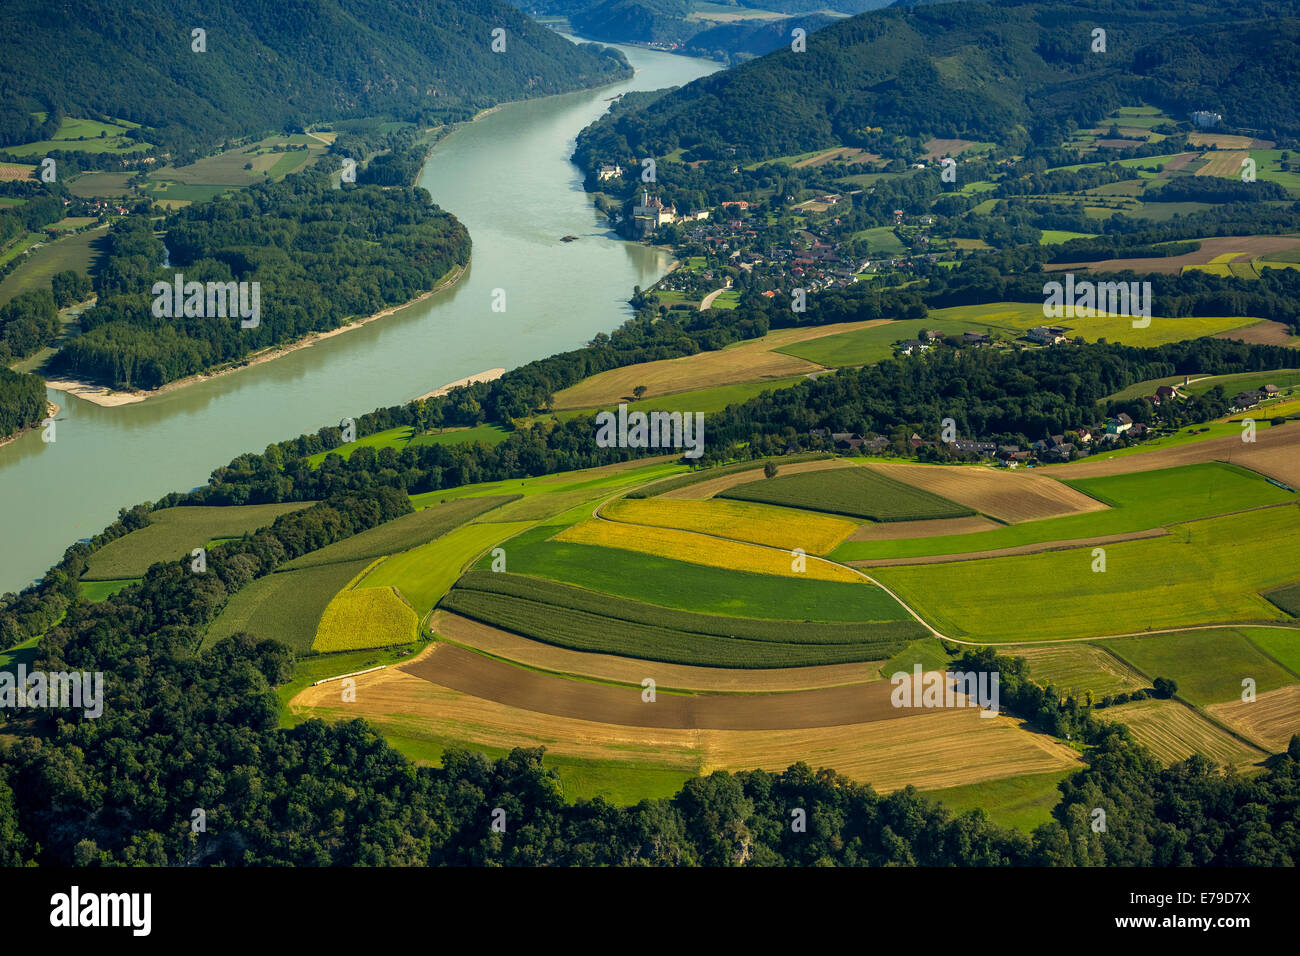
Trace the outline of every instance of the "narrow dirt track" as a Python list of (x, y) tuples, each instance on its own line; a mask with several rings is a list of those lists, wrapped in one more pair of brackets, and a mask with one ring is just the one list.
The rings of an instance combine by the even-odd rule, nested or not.
[[(575, 680), (523, 669), (450, 644), (436, 644), (433, 651), (398, 669), (433, 683), (463, 693), (534, 712), (614, 724), (665, 729), (728, 730), (777, 730), (814, 728), (883, 721), (938, 712), (932, 709), (894, 707), (890, 701), (891, 683), (882, 680), (867, 684), (774, 694), (706, 694), (687, 696), (659, 693), (653, 704), (642, 701), (642, 687), (622, 687)], [(645, 677), (654, 679), (654, 665), (648, 665)]]

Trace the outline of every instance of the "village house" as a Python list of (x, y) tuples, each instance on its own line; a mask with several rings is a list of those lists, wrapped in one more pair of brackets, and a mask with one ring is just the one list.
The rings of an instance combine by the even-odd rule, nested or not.
[(1026, 333), (1026, 337), (1032, 341), (1046, 345), (1054, 345), (1066, 341), (1065, 328), (1058, 326), (1039, 326), (1031, 329)]
[(992, 442), (965, 440), (956, 440), (952, 442), (952, 447), (956, 450), (964, 454), (976, 453), (982, 456), (987, 457), (994, 455), (997, 449), (996, 444)]
[(602, 164), (598, 171), (598, 181), (604, 181), (619, 178), (623, 175), (623, 168), (619, 165)]
[(898, 347), (896, 354), (903, 355), (910, 355), (928, 350), (930, 346), (926, 343), (919, 340), (908, 340), (901, 343)]
[(977, 346), (990, 344), (991, 340), (990, 336), (984, 333), (966, 331), (962, 333), (962, 341), (964, 345), (968, 345)]
[(1108, 435), (1117, 435), (1122, 434), (1130, 430), (1133, 424), (1132, 418), (1125, 413), (1120, 413), (1117, 417), (1108, 419), (1106, 423), (1106, 431)]

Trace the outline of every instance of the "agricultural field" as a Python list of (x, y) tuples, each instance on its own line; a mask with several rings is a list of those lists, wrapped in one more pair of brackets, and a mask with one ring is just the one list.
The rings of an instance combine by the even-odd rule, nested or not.
[[(1153, 272), (1175, 274), (1190, 266), (1205, 266), (1226, 255), (1244, 255), (1255, 257), (1292, 250), (1300, 245), (1300, 235), (1261, 235), (1240, 237), (1209, 237), (1198, 240), (1201, 244), (1199, 250), (1172, 257), (1113, 259), (1096, 261), (1044, 265), (1046, 271), (1079, 271), (1115, 272), (1129, 270), (1145, 273)], [(1136, 342), (1125, 344), (1149, 344)]]
[(205, 648), (232, 634), (245, 630), (260, 638), (277, 640), (289, 646), (300, 656), (310, 652), (317, 635), (318, 622), (333, 597), (368, 566), (368, 560), (364, 558), (348, 562), (319, 565), (292, 571), (281, 571), (256, 579), (231, 596), (220, 614), (209, 626), (203, 642)]
[(1273, 660), (1293, 674), (1300, 675), (1300, 629), (1290, 628), (1250, 628), (1246, 633), (1252, 643)]
[[(752, 481), (763, 474), (764, 460), (754, 460), (696, 470), (630, 492), (629, 497), (660, 497), (676, 500), (702, 500), (715, 496), (719, 491)], [(777, 466), (779, 474), (795, 474), (832, 468), (851, 467), (846, 461), (834, 458), (829, 453), (819, 452), (798, 455), (782, 458)]]
[(809, 512), (746, 502), (714, 499), (702, 501), (657, 498), (623, 499), (609, 503), (601, 509), (601, 516), (612, 521), (697, 532), (790, 550), (797, 548), (816, 554), (827, 554), (858, 528), (857, 522)]
[[(889, 320), (877, 319), (851, 323), (777, 330), (759, 338), (733, 344), (720, 350), (622, 367), (599, 373), (557, 393), (552, 406), (557, 410), (601, 408), (635, 400), (634, 388), (645, 385), (647, 397), (671, 396), (720, 386), (765, 382), (769, 388), (778, 380), (786, 380), (821, 370), (821, 366), (781, 352), (785, 346), (845, 331), (886, 324)], [(672, 410), (697, 410), (692, 407), (675, 406)]]
[[(907, 612), (883, 591), (859, 579), (855, 585), (797, 576), (781, 579), (775, 588), (773, 576), (722, 569), (648, 554), (551, 540), (558, 527), (545, 525), (520, 535), (505, 545), (508, 572), (550, 579), (654, 605), (709, 614), (757, 618), (837, 622), (909, 620)], [(486, 557), (475, 567), (486, 570), (491, 564)]]
[(516, 495), (463, 499), (435, 506), (403, 516), (306, 554), (284, 565), (284, 569), (290, 570), (364, 558), (384, 557), (426, 544), (453, 529), (520, 497)]
[(554, 537), (557, 542), (590, 545), (608, 549), (618, 549), (671, 558), (692, 564), (777, 577), (792, 577), (852, 584), (861, 583), (863, 579), (857, 572), (809, 555), (804, 570), (795, 570), (791, 552), (665, 528), (631, 525), (598, 519), (592, 519), (569, 527)]
[(1285, 687), (1261, 694), (1253, 701), (1236, 700), (1207, 707), (1209, 713), (1250, 739), (1258, 741), (1274, 752), (1284, 752), (1292, 736), (1300, 731), (1300, 684), (1292, 684)]
[[(668, 396), (626, 402), (628, 412), (677, 411), (688, 409), (693, 412), (711, 413), (721, 411), (730, 405), (742, 403), (765, 392), (789, 387), (803, 380), (803, 375), (782, 379), (720, 386), (679, 393)], [(585, 409), (570, 409), (545, 415), (535, 416), (535, 420), (554, 420), (562, 422), (574, 417), (593, 416), (602, 408), (593, 407)], [(617, 405), (608, 405), (605, 409), (614, 410)]]
[(556, 758), (601, 761), (615, 770), (640, 774), (648, 768), (704, 773), (717, 769), (783, 769), (796, 761), (810, 758), (886, 793), (910, 784), (932, 790), (1024, 774), (1058, 772), (1079, 767), (1077, 754), (1047, 738), (1025, 731), (1012, 718), (983, 719), (973, 710), (946, 711), (903, 719), (790, 730), (712, 730), (633, 727), (538, 713), (458, 691), (409, 673), (404, 665), (358, 677), (357, 704), (339, 705), (337, 689), (328, 685), (302, 690), (288, 705), (295, 718), (310, 716), (331, 720), (364, 718), (386, 734), (429, 740), (464, 741), (470, 736), (475, 747), (545, 746)]
[(328, 455), (337, 455), (346, 460), (359, 448), (391, 448), (400, 451), (406, 448), (427, 445), (481, 442), (495, 446), (510, 434), (504, 428), (494, 425), (481, 425), (470, 428), (449, 428), (436, 433), (426, 433), (416, 434), (413, 426), (402, 426), (377, 432), (325, 452), (316, 453), (305, 459), (312, 468), (318, 467)]
[(427, 544), (387, 558), (356, 584), (358, 588), (395, 588), (422, 619), (451, 587), (469, 563), (485, 551), (515, 534), (531, 527), (531, 522), (496, 522), (464, 525)]
[(49, 289), (51, 279), (56, 273), (71, 269), (87, 275), (96, 267), (100, 254), (100, 242), (106, 234), (107, 226), (47, 242), (30, 254), (27, 260), (0, 281), (0, 305), (5, 304), (17, 295), (35, 289)]
[(80, 596), (91, 602), (103, 601), (127, 587), (140, 581), (139, 577), (129, 579), (102, 581), (81, 581), (79, 585), (79, 592)]
[(100, 171), (92, 171), (79, 174), (67, 183), (68, 192), (80, 198), (102, 197), (107, 198), (125, 198), (131, 196), (134, 190), (129, 181), (135, 174), (127, 172), (115, 173)]
[(312, 648), (319, 653), (402, 645), (420, 640), (419, 617), (394, 588), (353, 588), (338, 592), (326, 607), (320, 619)]
[(721, 497), (806, 509), (884, 522), (964, 517), (975, 513), (969, 508), (866, 467), (853, 467), (796, 475), (781, 475), (740, 485), (722, 492)]
[(153, 564), (188, 556), (194, 548), (203, 547), (215, 538), (235, 538), (272, 524), (279, 515), (309, 507), (313, 502), (213, 507), (176, 507), (157, 510), (150, 514), (150, 524), (108, 544), (91, 556), (83, 580), (102, 581), (141, 577)]
[(1052, 819), (1051, 812), (1061, 798), (1059, 784), (1074, 771), (1069, 770), (997, 779), (985, 782), (938, 790), (925, 791), (925, 795), (941, 803), (955, 814), (981, 809), (994, 823), (1028, 832)]
[(1265, 756), (1264, 752), (1243, 742), (1217, 727), (1194, 710), (1173, 700), (1147, 699), (1096, 711), (1097, 717), (1102, 720), (1119, 722), (1128, 726), (1136, 740), (1148, 748), (1159, 759), (1168, 764), (1184, 760), (1197, 752), (1223, 766), (1241, 768), (1258, 762)]
[(76, 151), (99, 154), (108, 153), (124, 155), (136, 152), (146, 152), (151, 148), (150, 144), (132, 139), (125, 135), (131, 129), (139, 126), (124, 120), (108, 123), (84, 118), (64, 117), (52, 139), (30, 143), (2, 146), (0, 150), (16, 156), (29, 157), (41, 157), (54, 150)]
[[(1159, 676), (1175, 679), (1178, 685), (1178, 696), (1200, 706), (1241, 699), (1244, 678), (1254, 679), (1259, 695), (1299, 681), (1300, 677), (1288, 672), (1262, 653), (1251, 640), (1252, 629), (1207, 629), (1179, 633), (1127, 638), (1106, 642), (1106, 647), (1152, 679)], [(1293, 636), (1300, 638), (1300, 629)]]
[[(1010, 647), (1005, 653), (1027, 660), (1031, 678), (1041, 684), (1052, 684), (1062, 691), (1081, 695), (1090, 690), (1096, 698), (1149, 687), (1151, 682), (1098, 645), (1082, 643), (1063, 643), (1044, 645), (1039, 644)], [(1108, 647), (1115, 642), (1103, 642)]]
[[(1092, 571), (1097, 557), (1088, 547), (1037, 554), (966, 561), (949, 564), (879, 568), (871, 573), (942, 633), (995, 643), (1022, 640), (1056, 640), (1227, 622), (1280, 620), (1285, 614), (1256, 593), (1291, 580), (1300, 561), (1300, 508), (1294, 504), (1176, 525), (1168, 536), (1109, 544), (1105, 549), (1105, 573)], [(1047, 619), (1027, 612), (1027, 602), (1052, 609)], [(1269, 561), (1257, 560), (1260, 553), (1268, 553)]]
[(866, 683), (880, 679), (877, 662), (797, 667), (793, 668), (737, 669), (672, 664), (610, 654), (574, 651), (533, 640), (442, 610), (436, 610), (430, 625), (437, 638), (503, 660), (536, 670), (637, 687), (646, 675), (648, 665), (653, 667), (658, 690), (665, 692), (725, 692), (736, 693), (779, 692)]
[[(1207, 460), (1200, 447), (1190, 444), (1189, 460), (1201, 459), (1194, 464), (1160, 468), (1166, 461), (1153, 457), (1150, 470), (1137, 470), (1139, 457), (1116, 460), (1110, 470), (1130, 469), (1121, 474), (1106, 474), (1106, 468), (1095, 467), (1090, 470), (1099, 477), (1074, 477), (1076, 468), (1044, 470), (1065, 479), (1063, 484), (1105, 506), (1098, 510), (1030, 521), (971, 534), (896, 540), (851, 540), (839, 546), (830, 556), (836, 560), (880, 564), (939, 556), (970, 554), (1014, 548), (1030, 551), (1065, 545), (1138, 534), (1188, 520), (1294, 501), (1295, 495), (1240, 467)], [(1003, 477), (1009, 481), (1022, 476), (989, 471), (989, 479)], [(1109, 463), (1088, 461), (1084, 464), (1099, 466)]]
[(1005, 523), (1016, 523), (1102, 510), (1107, 506), (1092, 496), (1053, 479), (1027, 472), (1012, 472), (991, 469), (985, 466), (937, 466), (902, 464), (870, 464), (867, 469), (939, 496)]
[[(455, 588), (441, 600), (441, 609), (548, 644), (572, 650), (694, 666), (743, 669), (784, 668), (881, 660), (890, 655), (914, 633), (913, 626), (903, 622), (882, 624), (880, 639), (870, 643), (811, 643), (708, 635), (556, 606), (509, 595)], [(789, 628), (790, 638), (801, 636), (797, 628)]]

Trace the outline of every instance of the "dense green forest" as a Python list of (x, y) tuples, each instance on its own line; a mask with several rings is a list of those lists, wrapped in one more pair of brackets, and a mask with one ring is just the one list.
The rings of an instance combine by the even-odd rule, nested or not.
[[(12, 0), (0, 7), (0, 144), (33, 141), (47, 133), (29, 113), (59, 109), (68, 115), (124, 118), (144, 126), (132, 136), (167, 149), (178, 161), (203, 155), (229, 137), (347, 117), (386, 115), (422, 123), (466, 119), (496, 103), (590, 87), (631, 75), (625, 60), (614, 50), (572, 44), (497, 0), (236, 0), (215, 6), (195, 0), (140, 0), (129, 5), (70, 0), (51, 6), (36, 0)], [(191, 30), (206, 30), (206, 53), (192, 50)], [(505, 52), (492, 52), (493, 29), (506, 30)]]
[[(1300, 64), (1299, 23), (1293, 5), (1275, 0), (1180, 0), (1176, 4), (1136, 5), (1118, 0), (1090, 0), (1083, 4), (1053, 0), (1001, 0), (995, 3), (963, 2), (878, 10), (830, 25), (810, 36), (805, 54), (783, 49), (744, 65), (697, 80), (641, 111), (611, 118), (585, 133), (592, 151), (613, 162), (684, 149), (686, 161), (734, 157), (748, 162), (838, 145), (871, 147), (869, 128), (882, 127), (888, 135), (924, 135), (996, 141), (1013, 146), (1059, 142), (1072, 127), (1090, 125), (1121, 105), (1147, 101), (1184, 114), (1192, 108), (1222, 112), (1226, 125), (1248, 127), (1279, 139), (1300, 134), (1300, 117), (1292, 108), (1291, 80)], [(1223, 84), (1215, 80), (1223, 62), (1241, 63), (1245, 76)], [(1100, 23), (1108, 30), (1106, 53), (1091, 53), (1091, 30)], [(1258, 53), (1263, 40), (1271, 56)]]
[[(97, 305), (82, 316), (82, 332), (63, 346), (52, 361), (53, 370), (115, 387), (151, 388), (239, 359), (258, 349), (285, 344), (411, 299), (435, 286), (450, 270), (468, 262), (470, 241), (462, 224), (433, 205), (424, 189), (357, 185), (334, 190), (326, 174), (311, 171), (274, 184), (260, 184), (229, 198), (191, 205), (168, 216), (159, 241), (147, 220), (136, 216), (115, 224), (108, 237), (108, 255), (94, 277)], [(238, 317), (198, 316), (156, 317), (152, 310), (154, 281), (172, 282), (178, 272), (189, 282), (260, 282), (260, 324), (246, 329)], [(164, 242), (171, 265), (162, 267)]]
[(0, 364), (0, 440), (5, 438), (43, 418), (47, 408), (44, 381), (39, 376), (15, 372)]

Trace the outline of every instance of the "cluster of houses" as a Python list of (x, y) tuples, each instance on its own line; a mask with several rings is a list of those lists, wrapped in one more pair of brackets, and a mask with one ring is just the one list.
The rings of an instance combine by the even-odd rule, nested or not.
[(1277, 397), (1279, 393), (1278, 387), (1272, 384), (1267, 384), (1260, 389), (1244, 391), (1234, 396), (1231, 401), (1232, 406), (1231, 411), (1240, 412), (1256, 407), (1262, 402), (1268, 399)]
[[(906, 442), (915, 453), (924, 447), (933, 448), (946, 447), (963, 456), (977, 456), (1007, 468), (1032, 467), (1037, 463), (1063, 462), (1090, 455), (1098, 447), (1118, 440), (1121, 435), (1144, 437), (1148, 431), (1147, 426), (1134, 422), (1130, 416), (1122, 413), (1095, 426), (1081, 426), (1068, 429), (1064, 434), (1051, 435), (1024, 448), (1019, 445), (1000, 445), (991, 441), (960, 439), (949, 442), (927, 440), (913, 432)], [(882, 436), (865, 436), (851, 432), (834, 432), (820, 428), (809, 431), (811, 438), (831, 441), (838, 450), (863, 454), (882, 454), (892, 447), (892, 440)]]
[[(914, 340), (906, 340), (895, 346), (895, 355), (907, 355), (920, 354), (927, 351), (934, 345), (945, 341), (948, 334), (941, 330), (926, 330), (921, 333), (922, 338)], [(976, 348), (994, 345), (994, 340), (989, 334), (971, 331), (964, 331), (958, 336), (961, 346)]]

